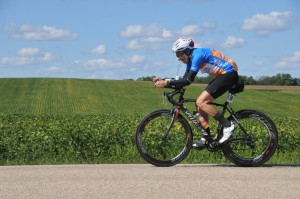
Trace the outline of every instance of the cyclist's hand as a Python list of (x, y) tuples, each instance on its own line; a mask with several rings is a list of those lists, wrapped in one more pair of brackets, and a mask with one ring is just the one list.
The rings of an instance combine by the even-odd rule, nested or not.
[(156, 82), (161, 80), (161, 78), (159, 77), (154, 77), (153, 80), (153, 82)]
[(169, 83), (165, 80), (158, 80), (157, 82), (156, 80), (155, 87), (156, 88), (163, 88)]

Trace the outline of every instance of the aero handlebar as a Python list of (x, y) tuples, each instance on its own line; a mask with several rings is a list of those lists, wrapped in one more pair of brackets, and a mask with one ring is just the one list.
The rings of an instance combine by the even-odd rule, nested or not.
[[(193, 102), (197, 101), (195, 99), (183, 98), (184, 92), (185, 94), (185, 89), (183, 88), (181, 89), (179, 89), (172, 92), (164, 92), (164, 96), (166, 96), (169, 102), (173, 104), (174, 105), (178, 106), (182, 106), (184, 102)], [(178, 93), (179, 95), (179, 96), (178, 100), (174, 100), (174, 95), (175, 97)]]

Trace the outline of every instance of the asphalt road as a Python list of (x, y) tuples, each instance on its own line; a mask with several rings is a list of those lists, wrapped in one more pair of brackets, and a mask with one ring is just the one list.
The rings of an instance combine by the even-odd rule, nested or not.
[(269, 165), (257, 168), (244, 168), (226, 165), (185, 165), (181, 164), (170, 168), (159, 168), (148, 164), (134, 165), (68, 165), (46, 166), (0, 166), (0, 198), (3, 199), (9, 198), (13, 199), (56, 198), (70, 198), (74, 199), (83, 198), (165, 198), (239, 198), (260, 198), (265, 199), (270, 198), (274, 199), (279, 198), (300, 198), (300, 165), (291, 166), (277, 165)]

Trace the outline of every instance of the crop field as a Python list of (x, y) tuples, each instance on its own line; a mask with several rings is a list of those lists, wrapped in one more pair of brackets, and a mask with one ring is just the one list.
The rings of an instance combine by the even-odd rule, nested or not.
[(152, 85), (146, 82), (122, 81), (89, 80), (77, 79), (36, 79), (0, 79), (0, 89), (1, 93), (0, 98), (0, 112), (5, 113), (32, 114), (88, 114), (134, 112), (145, 113), (160, 105), (162, 101), (161, 92), (154, 90)]
[[(144, 163), (137, 152), (134, 142), (135, 129), (143, 116), (156, 109), (167, 109), (171, 108), (170, 104), (163, 104), (162, 92), (169, 89), (158, 90), (154, 88), (151, 82), (99, 80), (30, 78), (22, 79), (7, 78), (9, 79), (0, 79), (0, 165), (29, 164), (58, 164), (81, 163)], [(284, 164), (300, 164), (300, 87), (247, 87), (245, 91), (237, 95), (234, 102), (231, 106), (236, 110), (243, 109), (257, 109), (267, 114), (274, 120), (279, 132), (279, 146), (276, 153), (269, 163)], [(205, 151), (192, 151), (184, 163), (229, 163), (220, 153), (209, 153)], [(186, 97), (194, 98), (203, 90), (204, 85), (187, 87)], [(223, 102), (226, 96), (225, 95), (216, 101)], [(194, 108), (193, 103), (187, 107)]]
[(300, 94), (300, 91), (299, 86), (270, 86), (254, 85), (247, 85), (246, 88), (248, 90), (265, 91), (278, 92), (283, 93), (296, 94)]

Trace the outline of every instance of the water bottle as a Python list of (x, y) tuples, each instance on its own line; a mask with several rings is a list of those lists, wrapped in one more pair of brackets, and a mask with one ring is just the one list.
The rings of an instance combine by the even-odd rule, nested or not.
[(200, 113), (198, 112), (194, 115), (194, 119), (199, 123), (200, 123), (200, 118), (202, 117)]
[[(204, 144), (206, 141), (206, 140), (211, 141), (211, 137), (209, 133), (202, 127), (201, 130), (201, 132), (204, 137), (203, 139), (205, 140), (202, 140)], [(202, 117), (200, 113), (198, 112), (194, 115), (194, 119), (198, 122), (200, 126), (202, 126), (200, 120), (201, 116)]]

